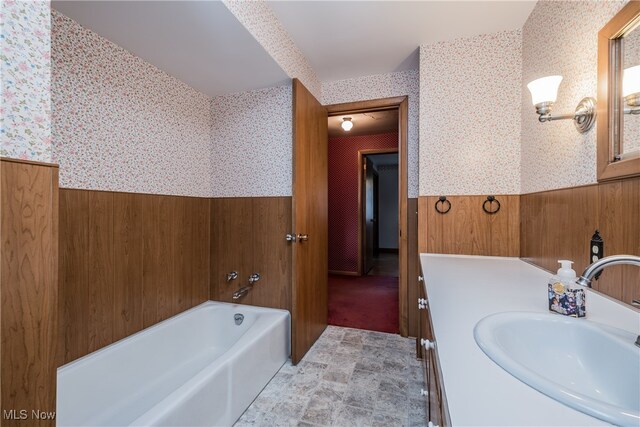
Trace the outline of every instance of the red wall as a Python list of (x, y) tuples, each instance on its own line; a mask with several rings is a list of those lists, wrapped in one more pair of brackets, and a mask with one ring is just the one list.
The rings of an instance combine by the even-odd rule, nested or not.
[(328, 151), (328, 205), (329, 211), (328, 238), (329, 254), (328, 258), (329, 270), (337, 271), (358, 272), (358, 150), (367, 149), (398, 148), (398, 132), (373, 135), (329, 138)]

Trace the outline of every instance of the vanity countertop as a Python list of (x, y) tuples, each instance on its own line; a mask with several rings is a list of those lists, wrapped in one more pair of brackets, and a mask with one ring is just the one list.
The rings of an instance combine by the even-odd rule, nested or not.
[[(454, 426), (507, 425), (563, 425), (588, 426), (608, 424), (604, 422), (559, 403), (516, 379), (487, 357), (474, 341), (473, 330), (477, 322), (490, 314), (507, 311), (548, 312), (547, 285), (550, 273), (516, 258), (421, 254), (421, 263), (437, 349), (451, 421)], [(617, 302), (596, 292), (589, 291), (587, 295), (587, 319), (630, 331), (636, 334), (640, 334), (640, 312)]]

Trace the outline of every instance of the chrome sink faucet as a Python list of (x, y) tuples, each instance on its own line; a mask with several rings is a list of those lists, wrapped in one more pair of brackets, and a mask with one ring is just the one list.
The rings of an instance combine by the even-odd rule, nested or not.
[[(596, 274), (608, 266), (624, 264), (640, 266), (640, 256), (630, 255), (615, 255), (613, 256), (605, 257), (593, 263), (585, 269), (581, 277), (576, 280), (576, 283), (583, 286), (591, 287), (591, 281)], [(636, 346), (640, 347), (640, 334), (635, 341)]]
[(591, 288), (592, 287), (591, 282), (595, 275), (608, 266), (624, 264), (640, 266), (640, 256), (630, 255), (615, 255), (602, 258), (588, 266), (584, 271), (581, 277), (576, 280), (577, 284)]

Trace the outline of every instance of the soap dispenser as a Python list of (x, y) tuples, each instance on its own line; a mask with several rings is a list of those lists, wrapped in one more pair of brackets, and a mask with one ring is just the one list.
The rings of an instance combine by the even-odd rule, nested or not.
[(561, 314), (574, 317), (586, 317), (585, 298), (585, 289), (576, 283), (576, 273), (571, 267), (574, 262), (567, 260), (559, 260), (561, 267), (556, 274), (551, 277), (548, 284), (548, 288), (549, 310)]

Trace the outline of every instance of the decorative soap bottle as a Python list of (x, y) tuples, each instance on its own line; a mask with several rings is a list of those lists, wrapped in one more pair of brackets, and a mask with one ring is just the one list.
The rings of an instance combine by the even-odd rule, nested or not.
[(561, 267), (557, 272), (557, 274), (551, 277), (548, 284), (548, 288), (549, 310), (561, 314), (574, 317), (585, 317), (586, 313), (585, 302), (586, 293), (582, 286), (576, 284), (576, 272), (570, 267), (574, 262), (567, 260), (559, 260)]

